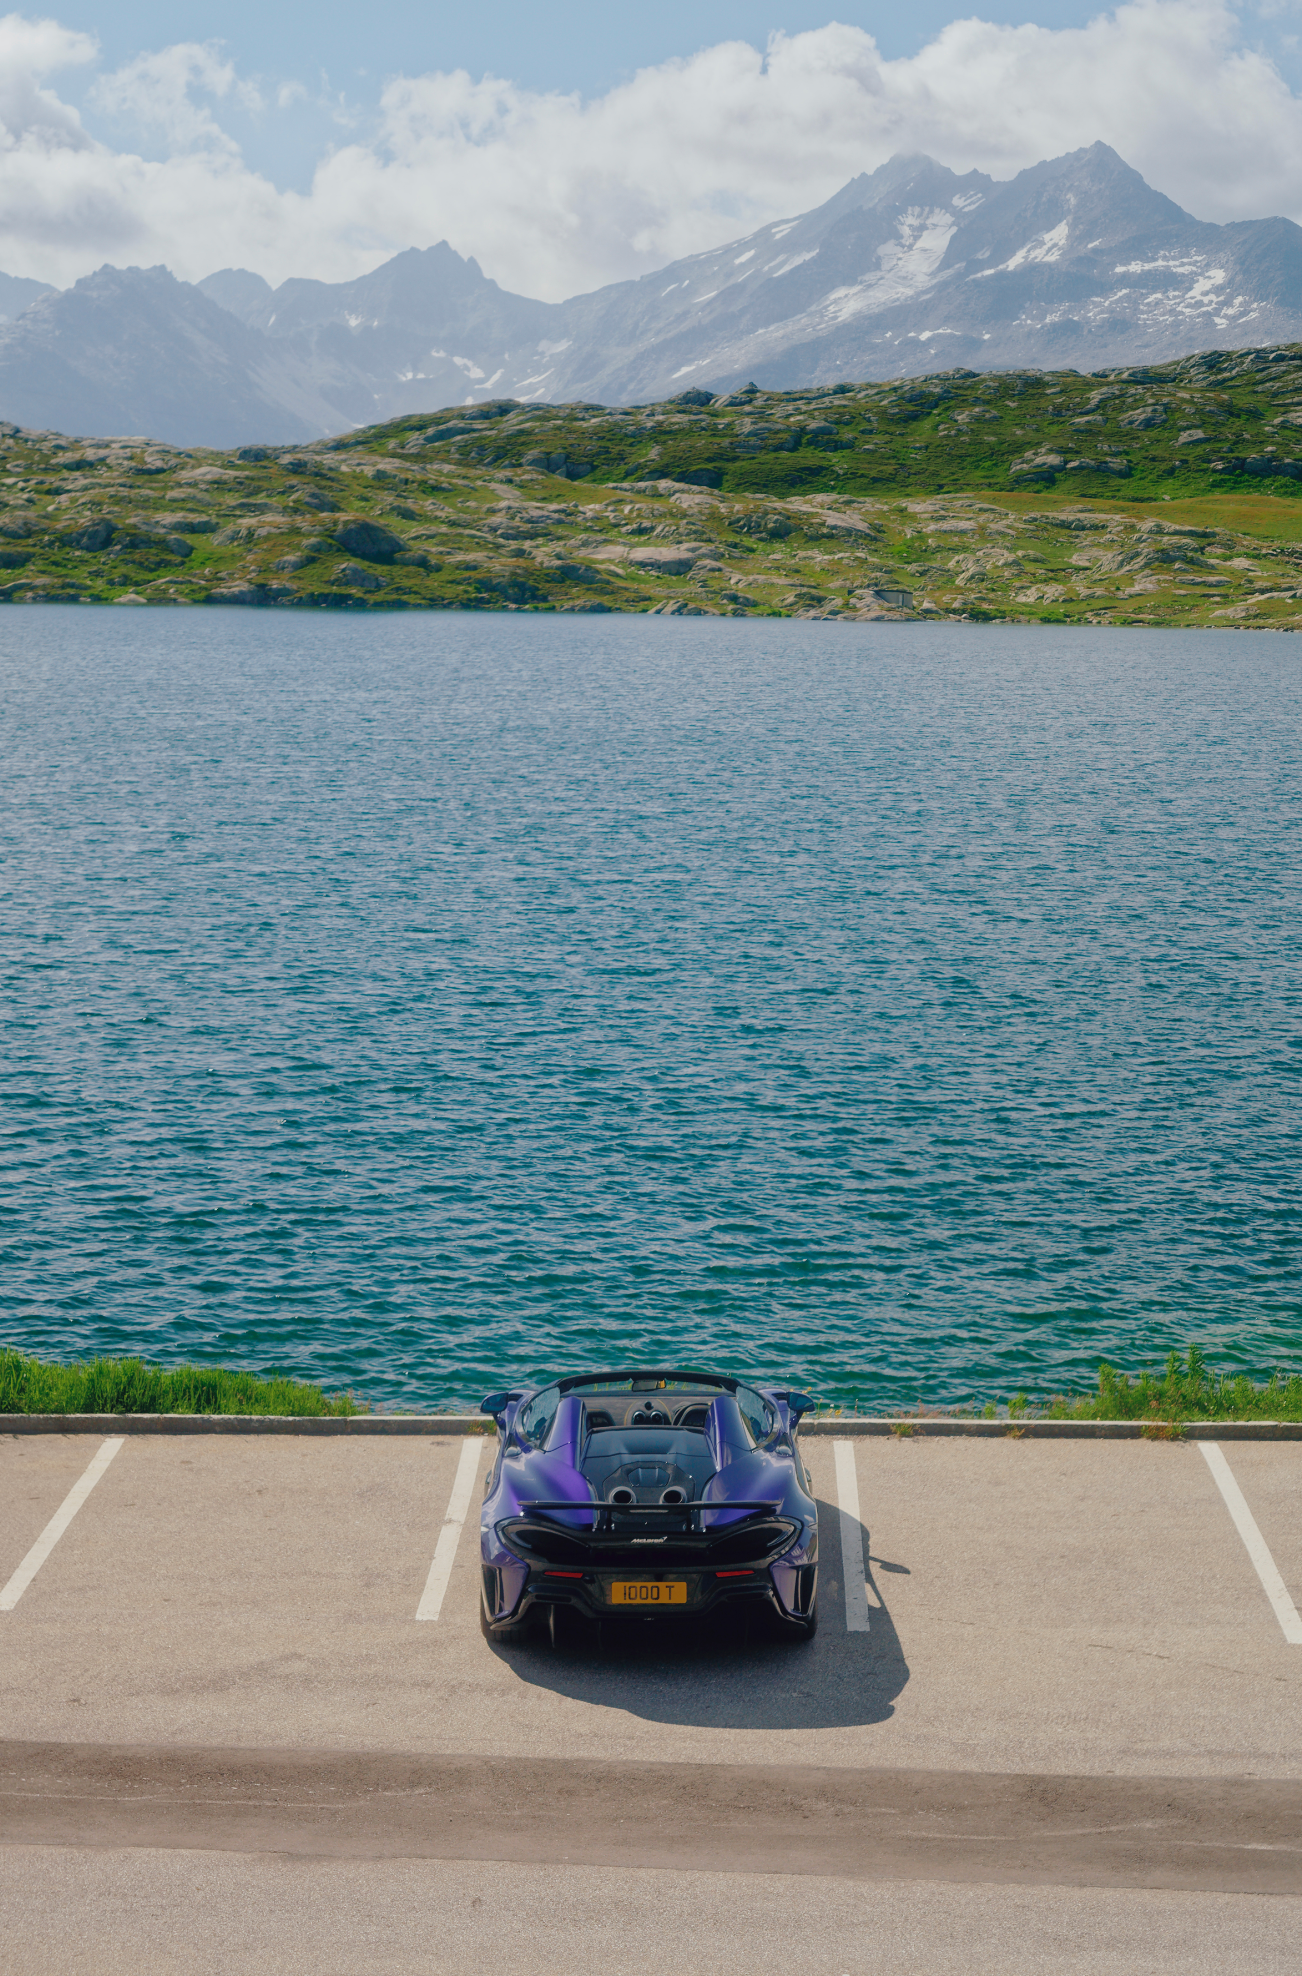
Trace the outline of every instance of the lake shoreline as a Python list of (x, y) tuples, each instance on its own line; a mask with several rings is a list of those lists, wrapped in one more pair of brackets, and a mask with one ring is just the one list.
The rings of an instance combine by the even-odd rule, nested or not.
[[(131, 1358), (56, 1365), (7, 1347), (0, 1351), (0, 1432), (61, 1431), (58, 1422), (77, 1422), (81, 1431), (188, 1432), (291, 1432), (379, 1434), (492, 1432), (482, 1412), (375, 1410), (351, 1393), (330, 1396), (318, 1385), (243, 1371), (188, 1365), (162, 1371)], [(1212, 1371), (1197, 1346), (1182, 1355), (1172, 1352), (1162, 1375), (1142, 1371), (1134, 1380), (1104, 1363), (1095, 1395), (1067, 1395), (1036, 1403), (1019, 1391), (1006, 1404), (932, 1409), (923, 1405), (905, 1413), (867, 1414), (818, 1405), (802, 1418), (801, 1433), (1002, 1436), (1022, 1435), (1172, 1438), (1240, 1426), (1302, 1439), (1302, 1376), (1275, 1375), (1265, 1383)]]
[[(911, 1439), (918, 1438), (1197, 1441), (1235, 1440), (1302, 1441), (1302, 1422), (1229, 1419), (1188, 1421), (1003, 1419), (996, 1421), (939, 1414), (924, 1416), (824, 1416), (801, 1423), (800, 1436)], [(360, 1414), (346, 1417), (199, 1415), (126, 1415), (108, 1414), (24, 1415), (0, 1415), (0, 1437), (44, 1434), (145, 1435), (292, 1435), (359, 1438), (422, 1436), (492, 1436), (494, 1426), (481, 1415), (408, 1415)]]

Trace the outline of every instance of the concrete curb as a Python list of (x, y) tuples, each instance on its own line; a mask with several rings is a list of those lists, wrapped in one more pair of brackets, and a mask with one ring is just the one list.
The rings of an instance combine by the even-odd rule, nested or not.
[[(337, 1436), (456, 1436), (493, 1434), (493, 1424), (482, 1415), (361, 1415), (345, 1417), (71, 1414), (67, 1415), (0, 1415), (0, 1435), (42, 1434), (153, 1435), (219, 1434)], [(1106, 1421), (977, 1419), (964, 1417), (915, 1415), (899, 1417), (821, 1417), (804, 1421), (801, 1437), (928, 1437), (1090, 1439), (1166, 1439), (1162, 1425), (1139, 1420)], [(1188, 1440), (1239, 1440), (1302, 1441), (1302, 1422), (1240, 1421), (1202, 1421), (1185, 1424), (1181, 1438)]]
[(157, 1435), (231, 1434), (240, 1435), (391, 1436), (399, 1435), (456, 1436), (493, 1433), (493, 1423), (481, 1415), (358, 1415), (349, 1417), (119, 1414), (17, 1415), (0, 1415), (0, 1435), (40, 1434)]
[[(1011, 1420), (1007, 1418), (992, 1420), (936, 1416), (908, 1416), (892, 1418), (824, 1417), (802, 1424), (801, 1435), (845, 1437), (888, 1436), (920, 1438), (929, 1437), (1081, 1439), (1166, 1439), (1165, 1424), (1140, 1420)], [(1302, 1422), (1238, 1421), (1203, 1421), (1186, 1423), (1179, 1438), (1190, 1440), (1302, 1440)]]

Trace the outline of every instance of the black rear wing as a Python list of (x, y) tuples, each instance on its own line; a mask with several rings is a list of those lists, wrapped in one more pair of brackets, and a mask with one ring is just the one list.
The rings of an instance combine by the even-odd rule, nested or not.
[[(670, 1504), (634, 1504), (568, 1500), (532, 1499), (522, 1502), (519, 1514), (563, 1510), (594, 1514), (593, 1532), (615, 1532), (614, 1518), (646, 1516), (683, 1519), (687, 1528), (691, 1516), (739, 1510), (748, 1512), (750, 1516), (761, 1513), (775, 1514), (782, 1512), (781, 1500), (763, 1500), (739, 1499), (723, 1502), (692, 1501)], [(562, 1525), (567, 1531), (575, 1526)], [(545, 1521), (552, 1522), (554, 1518), (546, 1516)]]

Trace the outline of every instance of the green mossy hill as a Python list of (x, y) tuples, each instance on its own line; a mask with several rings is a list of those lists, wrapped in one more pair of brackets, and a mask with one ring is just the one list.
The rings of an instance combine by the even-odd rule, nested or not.
[(858, 619), (926, 614), (955, 620), (1302, 627), (1302, 345), (1206, 355), (1159, 367), (1098, 373), (947, 373), (910, 381), (791, 392), (686, 393), (669, 403), (631, 409), (496, 402), (402, 419), (307, 446), (248, 446), (224, 454), (132, 440), (87, 441), (0, 425), (0, 601), (234, 604), (278, 608), (544, 610)]
[(12, 1349), (0, 1350), (0, 1414), (196, 1414), (305, 1416), (347, 1416), (367, 1411), (348, 1395), (327, 1397), (320, 1387), (288, 1379), (193, 1365), (166, 1370), (149, 1367), (137, 1358), (99, 1359), (85, 1364), (63, 1365), (46, 1363)]
[(1302, 1421), (1302, 1376), (1277, 1374), (1261, 1385), (1245, 1375), (1211, 1371), (1200, 1348), (1191, 1347), (1183, 1360), (1173, 1350), (1162, 1373), (1141, 1372), (1134, 1380), (1104, 1363), (1100, 1368), (1096, 1395), (1062, 1398), (1038, 1411), (1042, 1417), (1063, 1419), (1144, 1420), (1160, 1423), (1212, 1420)]
[[(385, 430), (407, 457), (443, 456), (487, 469), (524, 468), (577, 481), (668, 480), (714, 488), (729, 494), (784, 498), (813, 491), (872, 495), (986, 491), (1065, 484), (1078, 493), (1106, 498), (1122, 483), (1131, 499), (1204, 494), (1229, 485), (1302, 484), (1302, 350), (1301, 346), (1204, 354), (1162, 366), (1098, 372), (942, 373), (906, 381), (783, 392), (748, 389), (724, 397), (693, 390), (668, 403), (622, 410), (593, 405), (531, 406), (508, 401), (397, 421)], [(373, 443), (373, 433), (330, 443), (339, 450)]]

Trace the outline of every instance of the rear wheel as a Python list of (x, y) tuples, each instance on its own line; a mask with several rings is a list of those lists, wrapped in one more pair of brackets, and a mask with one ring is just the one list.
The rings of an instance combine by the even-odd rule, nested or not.
[(491, 1625), (481, 1595), (480, 1610), (481, 1633), (493, 1645), (521, 1645), (527, 1637), (529, 1630), (528, 1621), (496, 1626)]
[(808, 1643), (816, 1636), (818, 1624), (817, 1600), (807, 1614), (798, 1618), (774, 1615), (773, 1626), (776, 1636), (792, 1645)]

